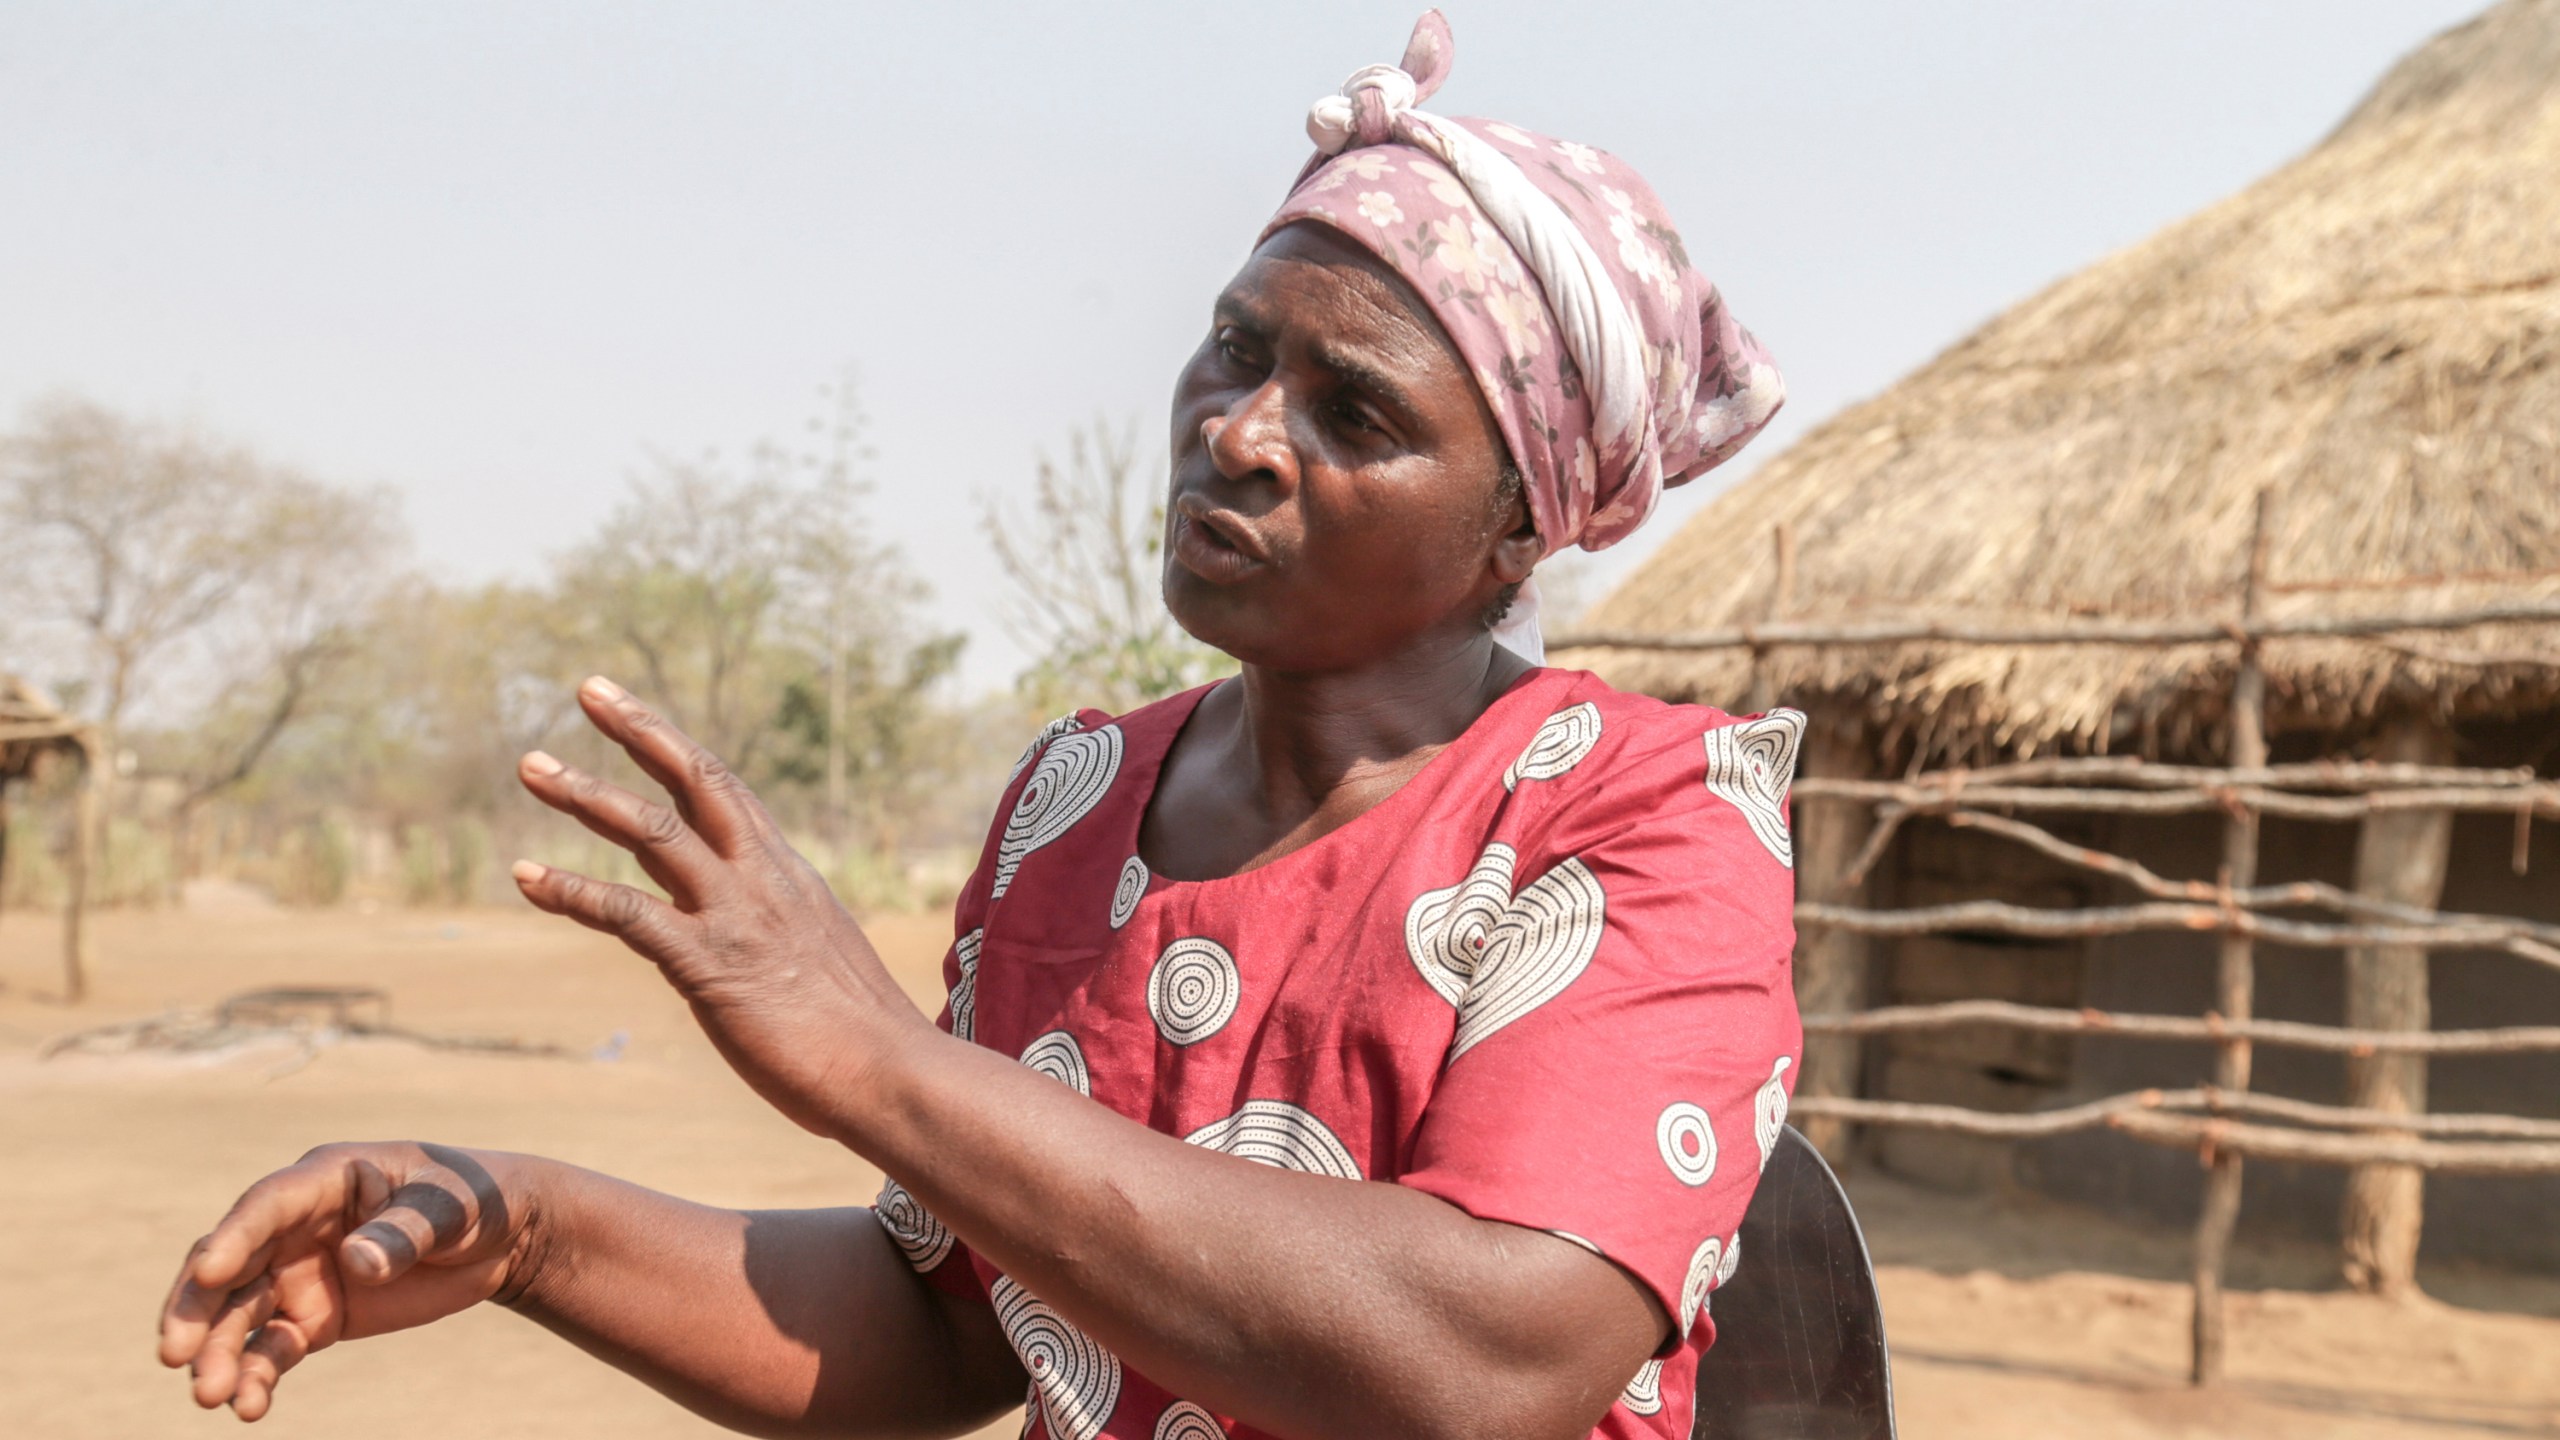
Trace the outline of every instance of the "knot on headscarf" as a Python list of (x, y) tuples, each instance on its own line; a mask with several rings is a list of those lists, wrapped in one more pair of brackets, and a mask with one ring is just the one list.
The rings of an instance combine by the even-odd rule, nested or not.
[[(1698, 275), (1647, 183), (1622, 161), (1588, 146), (1555, 140), (1497, 122), (1447, 119), (1416, 107), (1438, 90), (1451, 68), (1455, 46), (1445, 19), (1433, 9), (1418, 20), (1401, 65), (1368, 65), (1310, 108), (1306, 129), (1319, 151), (1263, 234), (1304, 219), (1319, 220), (1369, 249), (1413, 286), (1467, 360), (1526, 484), (1529, 513), (1547, 552), (1573, 545), (1594, 550), (1616, 543), (1651, 514), (1664, 487), (1691, 478), (1736, 453), (1779, 408), (1785, 387), (1765, 350), (1732, 320), (1715, 288)], [(1504, 642), (1540, 659), (1533, 590), (1525, 590)]]
[(1427, 12), (1416, 25), (1402, 61), (1396, 65), (1369, 65), (1353, 73), (1336, 94), (1318, 99), (1310, 108), (1306, 130), (1321, 154), (1336, 155), (1350, 145), (1379, 145), (1398, 137), (1397, 122), (1434, 93), (1447, 75), (1454, 48), (1447, 22), (1436, 9)]
[(1319, 150), (1334, 155), (1356, 140), (1363, 145), (1383, 144), (1393, 133), (1394, 121), (1423, 98), (1415, 79), (1398, 66), (1370, 65), (1352, 74), (1337, 94), (1320, 98), (1310, 108), (1306, 130)]

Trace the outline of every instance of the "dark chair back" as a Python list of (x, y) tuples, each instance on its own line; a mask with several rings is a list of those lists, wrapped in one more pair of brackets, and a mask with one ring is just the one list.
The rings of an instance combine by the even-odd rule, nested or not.
[(1815, 1147), (1791, 1126), (1782, 1128), (1739, 1232), (1741, 1260), (1731, 1282), (1712, 1293), (1716, 1338), (1699, 1371), (1693, 1440), (1891, 1440), (1895, 1434), (1889, 1362), (1880, 1304), (1863, 1236), (1840, 1184)]

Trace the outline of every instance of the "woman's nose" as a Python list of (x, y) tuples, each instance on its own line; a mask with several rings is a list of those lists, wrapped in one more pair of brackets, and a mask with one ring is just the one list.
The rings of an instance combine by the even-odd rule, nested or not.
[(1241, 399), (1225, 413), (1204, 417), (1200, 433), (1212, 462), (1224, 477), (1234, 480), (1260, 479), (1285, 486), (1294, 484), (1297, 477), (1294, 454), (1288, 439), (1283, 397), (1277, 385), (1265, 384)]

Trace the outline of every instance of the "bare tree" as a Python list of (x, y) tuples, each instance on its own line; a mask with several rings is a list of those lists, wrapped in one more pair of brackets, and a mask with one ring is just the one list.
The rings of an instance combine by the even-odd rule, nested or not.
[(51, 649), (74, 682), (64, 688), (100, 726), (112, 754), (142, 725), (160, 721), (152, 760), (181, 781), (177, 815), (182, 865), (186, 821), (203, 801), (246, 780), (312, 705), (327, 677), (345, 661), (400, 542), (396, 513), (386, 495), (334, 488), (193, 433), (147, 423), (88, 402), (61, 399), (35, 408), (20, 431), (0, 442), (0, 518), (14, 538), (9, 567), (27, 644)]
[(1030, 514), (1013, 516), (990, 500), (982, 506), (982, 524), (1013, 592), (1012, 617), (1039, 657), (1023, 678), (1024, 688), (1046, 707), (1068, 702), (1124, 710), (1233, 671), (1233, 662), (1182, 632), (1161, 601), (1165, 488), (1155, 466), (1141, 464), (1135, 421), (1117, 428), (1099, 419), (1070, 433), (1064, 465), (1044, 454), (1039, 460)]

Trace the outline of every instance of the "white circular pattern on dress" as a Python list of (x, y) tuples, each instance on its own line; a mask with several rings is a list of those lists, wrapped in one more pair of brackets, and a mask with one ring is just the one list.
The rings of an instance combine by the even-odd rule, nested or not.
[(1058, 1440), (1096, 1440), (1111, 1417), (1123, 1384), (1120, 1361), (1011, 1279), (1000, 1275), (991, 1288), (991, 1298), (1008, 1340), (1030, 1377), (1032, 1393), (1050, 1434)]
[(1025, 856), (1057, 839), (1097, 806), (1115, 780), (1123, 755), (1123, 736), (1117, 725), (1105, 725), (1093, 731), (1078, 731), (1057, 736), (1044, 749), (1018, 796), (999, 843), (996, 872), (990, 899), (1003, 897)]
[(954, 1242), (951, 1231), (892, 1178), (885, 1181), (873, 1207), (881, 1225), (916, 1272), (928, 1272), (940, 1265), (950, 1252)]
[(1164, 1039), (1177, 1046), (1188, 1046), (1216, 1034), (1232, 1018), (1240, 998), (1241, 978), (1235, 959), (1220, 943), (1204, 937), (1188, 937), (1175, 941), (1165, 949), (1151, 971), (1147, 996), (1148, 1009)]
[(1664, 1160), (1678, 1181), (1692, 1187), (1704, 1185), (1713, 1175), (1717, 1160), (1717, 1143), (1708, 1112), (1691, 1102), (1673, 1102), (1660, 1113), (1657, 1123), (1657, 1142)]
[(964, 934), (954, 943), (959, 975), (947, 999), (951, 1014), (951, 1033), (961, 1040), (974, 1040), (974, 1013), (978, 963), (983, 943), (984, 929), (980, 926)]
[(1705, 732), (1705, 787), (1740, 810), (1755, 835), (1781, 864), (1792, 869), (1792, 843), (1787, 820), (1787, 799), (1806, 722), (1803, 713), (1779, 708), (1757, 719), (1742, 721)]
[(1567, 858), (1515, 895), (1510, 890), (1517, 852), (1494, 841), (1458, 885), (1422, 892), (1408, 909), (1405, 930), (1409, 958), (1427, 983), (1459, 1009), (1457, 1027), (1444, 1065), (1562, 993), (1588, 968), (1605, 927), (1605, 895), (1596, 878), (1578, 858)]
[(1226, 1440), (1226, 1433), (1218, 1424), (1214, 1416), (1203, 1407), (1187, 1401), (1177, 1401), (1162, 1413), (1153, 1432), (1153, 1440)]
[(1515, 895), (1503, 919), (1490, 937), (1460, 1011), (1448, 1057), (1450, 1061), (1558, 996), (1589, 967), (1605, 928), (1605, 895), (1595, 875), (1577, 858), (1567, 858)]
[(1790, 1102), (1781, 1078), (1792, 1062), (1791, 1057), (1780, 1055), (1775, 1061), (1769, 1078), (1756, 1094), (1754, 1120), (1761, 1167), (1764, 1171), (1784, 1126)]
[(1660, 1386), (1662, 1359), (1656, 1358), (1647, 1361), (1624, 1388), (1619, 1402), (1634, 1414), (1649, 1416), (1659, 1413), (1663, 1404)]
[(1111, 928), (1115, 930), (1123, 927), (1134, 913), (1150, 884), (1151, 874), (1142, 858), (1133, 853), (1124, 863), (1114, 890), (1110, 914)]
[(1680, 1331), (1684, 1337), (1690, 1333), (1719, 1271), (1722, 1243), (1718, 1237), (1710, 1236), (1695, 1250), (1686, 1274), (1681, 1296)]
[(1577, 1246), (1595, 1255), (1603, 1255), (1599, 1246), (1590, 1240), (1572, 1232), (1561, 1230), (1550, 1230), (1546, 1233)]
[(1588, 755), (1600, 737), (1603, 723), (1596, 705), (1587, 701), (1549, 716), (1502, 777), (1505, 791), (1514, 791), (1522, 780), (1550, 780), (1563, 776)]
[(1315, 1115), (1289, 1102), (1274, 1100), (1249, 1100), (1232, 1116), (1206, 1125), (1184, 1137), (1187, 1143), (1283, 1169), (1356, 1181), (1364, 1178), (1348, 1148)]
[(1080, 716), (1072, 712), (1052, 720), (1042, 728), (1014, 763), (1007, 783), (1020, 776), (1024, 768), (1031, 764), (1045, 746), (1053, 739), (1081, 728)]
[(1729, 1282), (1738, 1269), (1739, 1261), (1739, 1231), (1725, 1242), (1723, 1256), (1718, 1267), (1714, 1283), (1719, 1290)]
[(1488, 845), (1468, 874), (1456, 885), (1422, 892), (1409, 907), (1405, 924), (1408, 955), (1426, 982), (1454, 1007), (1461, 1005), (1496, 926), (1501, 923), (1511, 900), (1511, 880), (1517, 852), (1498, 840)]
[(1090, 1073), (1080, 1046), (1071, 1033), (1064, 1030), (1053, 1030), (1036, 1037), (1022, 1052), (1019, 1062), (1036, 1072), (1058, 1081), (1084, 1096), (1091, 1097)]

